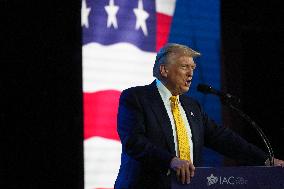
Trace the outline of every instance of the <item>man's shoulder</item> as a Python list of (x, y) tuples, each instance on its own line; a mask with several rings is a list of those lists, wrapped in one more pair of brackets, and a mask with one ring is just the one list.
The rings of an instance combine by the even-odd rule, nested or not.
[(150, 90), (156, 89), (155, 88), (155, 84), (151, 83), (151, 84), (140, 86), (136, 86), (130, 87), (126, 89), (123, 90), (122, 93), (135, 93), (142, 94)]
[(143, 85), (145, 86), (133, 86), (125, 89), (121, 92), (127, 92), (138, 91), (145, 90), (147, 85)]
[(130, 87), (122, 91), (120, 96), (120, 100), (121, 102), (128, 101), (134, 101), (139, 100), (151, 99), (151, 98), (155, 93), (155, 85), (149, 84), (151, 85), (138, 86)]

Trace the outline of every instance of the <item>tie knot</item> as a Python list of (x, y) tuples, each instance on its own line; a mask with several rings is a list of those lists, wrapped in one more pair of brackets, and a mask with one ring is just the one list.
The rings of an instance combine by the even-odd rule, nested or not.
[(176, 104), (178, 104), (178, 100), (177, 96), (171, 96), (170, 99), (171, 103)]

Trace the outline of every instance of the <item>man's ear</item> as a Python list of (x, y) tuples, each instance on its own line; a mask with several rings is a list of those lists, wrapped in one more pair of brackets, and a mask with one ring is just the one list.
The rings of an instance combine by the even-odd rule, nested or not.
[(166, 78), (167, 77), (168, 71), (165, 65), (163, 64), (161, 65), (160, 66), (160, 70), (161, 76)]

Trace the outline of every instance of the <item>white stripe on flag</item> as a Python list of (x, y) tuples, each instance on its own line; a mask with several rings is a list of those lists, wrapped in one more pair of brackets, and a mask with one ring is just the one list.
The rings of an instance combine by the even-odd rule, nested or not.
[(116, 177), (118, 173), (120, 162), (121, 147), (121, 143), (118, 141), (107, 139), (100, 137), (93, 137), (84, 141), (84, 150), (85, 152), (84, 157), (84, 161), (85, 185), (85, 189), (104, 188), (113, 188)]
[(83, 92), (91, 92), (110, 89), (113, 89), (121, 91), (124, 89), (134, 86), (143, 85), (151, 83), (155, 79), (152, 75), (152, 68), (154, 64), (155, 58), (155, 52), (146, 52), (141, 50), (135, 46), (131, 44), (127, 43), (118, 43), (113, 45), (105, 46), (101, 45), (97, 43), (93, 43), (83, 46), (83, 55), (84, 59), (83, 64)]
[(175, 10), (175, 6), (176, 0), (156, 0), (156, 10), (158, 13), (167, 14), (165, 15), (171, 16), (173, 15)]

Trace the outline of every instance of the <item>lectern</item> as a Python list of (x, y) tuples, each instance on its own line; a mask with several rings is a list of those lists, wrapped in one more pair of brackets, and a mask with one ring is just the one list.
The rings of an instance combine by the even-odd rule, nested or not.
[(185, 185), (178, 183), (174, 175), (172, 175), (172, 189), (284, 189), (284, 168), (280, 167), (270, 167), (256, 166), (258, 167), (250, 166), (246, 167), (204, 167), (196, 168), (195, 175), (192, 179), (190, 184), (185, 184)]

